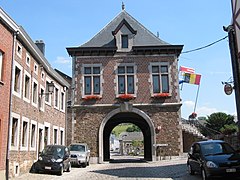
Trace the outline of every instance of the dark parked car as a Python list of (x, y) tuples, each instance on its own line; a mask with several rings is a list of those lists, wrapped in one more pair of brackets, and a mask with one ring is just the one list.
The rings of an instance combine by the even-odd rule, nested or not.
[(221, 140), (210, 140), (206, 141), (202, 141), (194, 143), (191, 148), (189, 153), (188, 154), (188, 160), (187, 162), (188, 170), (191, 175), (195, 175), (195, 172), (201, 173), (202, 177), (203, 180), (209, 179), (210, 177), (217, 176), (221, 177), (226, 176), (235, 176), (240, 175), (240, 154), (239, 154), (227, 143)]
[(70, 172), (71, 171), (70, 152), (68, 148), (68, 147), (60, 145), (47, 145), (40, 154), (37, 162), (35, 164), (34, 162), (34, 167), (33, 167), (35, 172), (51, 172), (59, 174), (57, 175), (62, 175), (64, 171)]

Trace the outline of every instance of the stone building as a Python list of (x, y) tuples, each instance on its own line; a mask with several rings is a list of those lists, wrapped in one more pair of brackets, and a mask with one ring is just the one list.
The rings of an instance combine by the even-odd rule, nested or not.
[(182, 132), (180, 120), (181, 116), (180, 112), (181, 102), (179, 93), (178, 76), (178, 57), (182, 50), (183, 45), (172, 45), (160, 39), (148, 30), (123, 9), (117, 16), (89, 41), (78, 47), (68, 47), (67, 50), (72, 59), (73, 71), (73, 94), (71, 107), (73, 111), (72, 126), (73, 127), (72, 134), (74, 142), (83, 142), (88, 143), (91, 148), (91, 161), (100, 163), (110, 160), (109, 139), (112, 129), (120, 123), (132, 123), (138, 126), (142, 130), (144, 141), (144, 159), (151, 161), (156, 160), (156, 147), (160, 144), (167, 144), (171, 150), (171, 155), (178, 155), (182, 153)]
[[(36, 41), (36, 45), (20, 25), (18, 25), (0, 8), (0, 34), (5, 33), (1, 38), (0, 48), (1, 56), (3, 63), (3, 68), (7, 67), (6, 72), (3, 69), (3, 81), (0, 83), (5, 85), (1, 87), (1, 94), (2, 92), (2, 87), (11, 88), (9, 92), (5, 94), (6, 103), (10, 103), (5, 106), (11, 110), (2, 115), (2, 107), (0, 111), (1, 113), (0, 118), (4, 118), (1, 129), (4, 129), (5, 134), (1, 134), (1, 139), (9, 140), (9, 147), (6, 146), (6, 142), (2, 143), (5, 149), (1, 155), (0, 163), (6, 160), (9, 164), (6, 168), (6, 174), (10, 177), (18, 176), (18, 175), (29, 171), (34, 161), (38, 159), (39, 152), (48, 144), (65, 144), (65, 139), (66, 95), (69, 84), (51, 67), (44, 55), (45, 46), (42, 40)], [(4, 121), (9, 121), (9, 128), (7, 128), (8, 124)], [(11, 68), (10, 64), (12, 64), (12, 71), (7, 69)], [(7, 115), (10, 111), (10, 115), (8, 118)], [(0, 106), (3, 105), (1, 100)]]

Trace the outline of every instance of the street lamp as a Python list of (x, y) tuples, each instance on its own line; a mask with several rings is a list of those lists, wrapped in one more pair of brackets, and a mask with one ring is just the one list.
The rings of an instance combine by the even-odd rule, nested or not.
[(52, 94), (54, 92), (54, 88), (55, 86), (53, 82), (54, 81), (50, 81), (52, 82), (47, 84), (48, 90), (48, 92), (42, 92), (38, 95), (41, 97), (44, 95)]

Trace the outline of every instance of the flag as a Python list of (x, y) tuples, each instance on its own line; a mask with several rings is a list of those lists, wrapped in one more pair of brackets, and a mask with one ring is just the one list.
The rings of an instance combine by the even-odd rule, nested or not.
[(199, 74), (185, 73), (184, 78), (184, 82), (192, 84), (199, 85), (200, 83), (201, 75)]
[(192, 68), (181, 66), (180, 65), (180, 70), (179, 71), (187, 73), (191, 73), (194, 74), (195, 72), (196, 71)]

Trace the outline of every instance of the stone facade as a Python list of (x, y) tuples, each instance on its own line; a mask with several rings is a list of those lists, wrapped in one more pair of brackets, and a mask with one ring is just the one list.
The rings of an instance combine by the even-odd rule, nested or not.
[[(73, 141), (87, 143), (91, 149), (91, 160), (99, 163), (110, 160), (109, 149), (109, 137), (113, 128), (119, 124), (127, 122), (137, 125), (142, 131), (144, 138), (144, 158), (151, 161), (156, 159), (156, 148), (162, 144), (167, 144), (171, 151), (171, 155), (178, 155), (182, 153), (182, 133), (180, 120), (181, 115), (180, 110), (181, 105), (178, 82), (178, 56), (182, 49), (181, 45), (171, 45), (161, 40), (155, 36), (139, 23), (124, 10), (91, 40), (79, 47), (67, 48), (68, 52), (72, 57), (73, 61), (73, 82), (72, 107), (74, 119), (73, 121)], [(168, 86), (167, 90), (162, 90), (158, 93), (154, 92), (156, 87), (153, 70), (154, 67), (168, 68), (160, 71), (166, 71), (165, 85)], [(122, 77), (119, 67), (124, 67), (129, 68), (132, 74), (131, 78), (120, 83)], [(134, 86), (132, 93), (121, 93), (120, 88), (127, 82), (128, 87)], [(120, 99), (122, 94), (131, 98), (127, 100)], [(95, 88), (99, 90), (96, 94), (94, 89), (91, 93), (91, 88)], [(95, 81), (93, 77), (97, 75), (99, 80)], [(91, 72), (93, 78), (90, 82)], [(130, 77), (126, 73), (124, 77)], [(94, 69), (100, 68), (99, 72)], [(163, 86), (162, 81), (158, 82)], [(133, 84), (128, 82), (132, 80)]]

